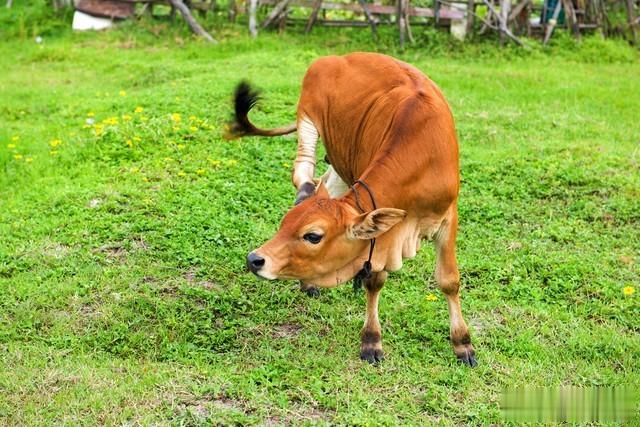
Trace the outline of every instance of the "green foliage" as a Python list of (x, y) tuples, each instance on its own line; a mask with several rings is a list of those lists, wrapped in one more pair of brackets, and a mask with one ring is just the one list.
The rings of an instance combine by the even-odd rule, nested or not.
[(4, 8), (4, 2), (0, 8), (0, 36), (5, 40), (11, 38), (33, 38), (37, 36), (46, 36), (68, 32), (71, 25), (72, 11), (70, 8), (63, 8), (56, 12), (49, 0), (15, 0), (11, 9)]
[[(289, 123), (294, 117), (300, 82), (307, 66), (318, 56), (355, 50), (394, 50), (392, 33), (384, 33), (381, 47), (372, 46), (364, 30), (320, 32), (307, 40), (291, 33), (281, 37), (266, 33), (254, 42), (239, 34), (239, 28), (219, 28), (215, 34), (225, 42), (215, 47), (191, 40), (186, 29), (147, 21), (111, 32), (52, 36), (39, 46), (28, 38), (0, 42), (0, 66), (4, 71), (0, 93), (0, 349), (0, 425), (211, 424), (503, 425), (497, 401), (504, 386), (640, 385), (640, 307), (638, 303), (640, 236), (640, 172), (638, 161), (640, 90), (636, 64), (612, 54), (601, 62), (562, 53), (551, 63), (545, 51), (523, 54), (509, 48), (499, 53), (485, 45), (454, 45), (470, 55), (438, 51), (440, 33), (428, 32), (420, 36), (429, 49), (412, 48), (400, 56), (428, 73), (445, 92), (456, 118), (461, 148), (462, 181), (459, 244), (463, 307), (481, 363), (475, 371), (457, 365), (448, 342), (448, 310), (432, 279), (434, 259), (429, 243), (390, 280), (382, 293), (380, 310), (387, 361), (374, 368), (358, 360), (359, 331), (364, 313), (364, 297), (345, 286), (308, 299), (293, 282), (261, 282), (244, 271), (244, 256), (272, 234), (295, 196), (289, 177), (295, 149), (295, 138), (251, 138), (229, 142), (220, 138), (235, 83), (245, 76), (263, 90), (264, 99), (251, 117), (265, 127)], [(606, 41), (605, 49), (627, 49)], [(624, 287), (635, 287), (636, 293), (625, 296)]]

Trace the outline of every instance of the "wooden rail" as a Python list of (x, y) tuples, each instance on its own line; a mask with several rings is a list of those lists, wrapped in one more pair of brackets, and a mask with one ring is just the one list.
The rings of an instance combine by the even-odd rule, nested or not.
[[(341, 10), (362, 13), (363, 9), (359, 3), (345, 3), (327, 2), (323, 1), (321, 5), (321, 9), (332, 10)], [(382, 15), (396, 15), (396, 6), (377, 5), (367, 3), (367, 7), (370, 13)], [(430, 18), (435, 17), (434, 9), (429, 8), (415, 7), (409, 6), (407, 15), (417, 17), (426, 17)], [(465, 15), (464, 12), (441, 7), (439, 11), (440, 19), (464, 19)], [(288, 6), (293, 6), (313, 9), (315, 1), (311, 0), (291, 0)], [(260, 0), (258, 5), (273, 6), (280, 2), (278, 0)]]

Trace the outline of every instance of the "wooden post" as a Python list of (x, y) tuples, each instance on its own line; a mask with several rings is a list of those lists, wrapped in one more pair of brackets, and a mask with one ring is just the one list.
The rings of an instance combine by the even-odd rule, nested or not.
[(466, 32), (468, 38), (472, 35), (474, 23), (475, 4), (475, 0), (467, 0), (466, 23)]
[(377, 31), (376, 24), (364, 0), (358, 0), (364, 12), (366, 18), (370, 25), (373, 39), (376, 41), (378, 40), (378, 36)]
[(500, 34), (500, 46), (504, 46), (506, 39), (506, 32), (508, 29), (508, 19), (510, 10), (511, 2), (510, 0), (500, 0), (500, 8), (499, 23), (501, 31)]
[(318, 14), (322, 4), (322, 0), (315, 0), (315, 1), (313, 5), (312, 11), (306, 26), (305, 30), (305, 34), (309, 34), (311, 31), (315, 22), (317, 19)]
[(201, 27), (192, 15), (189, 10), (181, 0), (168, 0), (171, 5), (180, 11), (183, 17), (189, 26), (192, 31), (196, 34), (202, 37), (209, 42), (215, 44), (218, 42)]
[(502, 20), (500, 15), (495, 9), (492, 3), (488, 0), (483, 0), (484, 3), (489, 9), (499, 22), (498, 27), (496, 27), (486, 20), (482, 20), (488, 28), (496, 29), (503, 33), (508, 37), (519, 45), (528, 48), (528, 47), (509, 30), (508, 26), (502, 24)]
[(548, 21), (545, 31), (545, 36), (543, 41), (543, 45), (547, 44), (550, 38), (557, 23), (557, 20), (561, 9), (562, 1), (558, 0), (552, 16), (552, 19)]
[(397, 14), (396, 12), (399, 35), (399, 41), (401, 50), (404, 49), (406, 26), (404, 11), (405, 8), (403, 3), (407, 0), (397, 0)]
[(249, 31), (250, 35), (254, 38), (258, 36), (257, 23), (256, 14), (257, 10), (257, 6), (258, 0), (249, 0)]
[(405, 24), (405, 28), (408, 40), (414, 45), (415, 41), (413, 37), (411, 29), (411, 25), (409, 13), (410, 0), (404, 0), (404, 4), (403, 15)]
[(628, 17), (628, 21), (629, 27), (631, 31), (632, 41), (633, 45), (637, 43), (637, 31), (636, 27), (638, 23), (635, 17), (634, 8), (634, 0), (626, 0), (626, 5)]
[(573, 5), (572, 0), (562, 0), (563, 6), (565, 10), (565, 15), (567, 22), (568, 27), (569, 27), (576, 38), (580, 40), (580, 33), (578, 25), (577, 18)]
[(281, 0), (274, 8), (262, 24), (262, 28), (266, 28), (278, 19), (283, 12), (285, 12), (290, 0)]

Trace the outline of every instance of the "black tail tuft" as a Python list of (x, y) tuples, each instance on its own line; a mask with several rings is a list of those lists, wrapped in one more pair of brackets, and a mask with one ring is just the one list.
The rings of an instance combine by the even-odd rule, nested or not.
[(242, 136), (254, 134), (256, 130), (249, 120), (248, 115), (249, 111), (254, 107), (260, 98), (258, 92), (252, 88), (247, 81), (241, 81), (236, 88), (234, 96), (234, 108), (235, 114), (233, 119), (228, 125), (226, 136), (229, 139), (237, 138)]

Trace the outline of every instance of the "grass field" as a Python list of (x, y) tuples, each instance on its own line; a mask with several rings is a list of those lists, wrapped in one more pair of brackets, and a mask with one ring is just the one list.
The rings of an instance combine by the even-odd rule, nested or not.
[(433, 280), (434, 257), (429, 244), (399, 272), (391, 275), (381, 297), (380, 313), (387, 360), (375, 367), (358, 360), (359, 334), (364, 314), (364, 297), (346, 285), (311, 298), (298, 291), (295, 282), (261, 282), (244, 271), (245, 254), (269, 237), (295, 196), (290, 180), (295, 138), (223, 140), (220, 133), (230, 113), (230, 94), (238, 79), (247, 77), (263, 90), (264, 101), (251, 117), (265, 127), (292, 122), (303, 71), (318, 56), (372, 47), (337, 30), (327, 36), (263, 35), (254, 43), (241, 36), (217, 46), (161, 35), (158, 39), (117, 32), (47, 38), (38, 46), (29, 38), (0, 41), (0, 350), (0, 425), (179, 424), (260, 424), (477, 425), (504, 424), (498, 405), (501, 390), (507, 386), (620, 385), (640, 386), (640, 122), (640, 68), (637, 60), (615, 63), (540, 55), (473, 58), (436, 55), (416, 47), (399, 56), (422, 69), (442, 87), (456, 117), (461, 148), (462, 189), (460, 199), (459, 261), (463, 284), (463, 306), (480, 364), (474, 370), (458, 365), (448, 342), (448, 309)]

